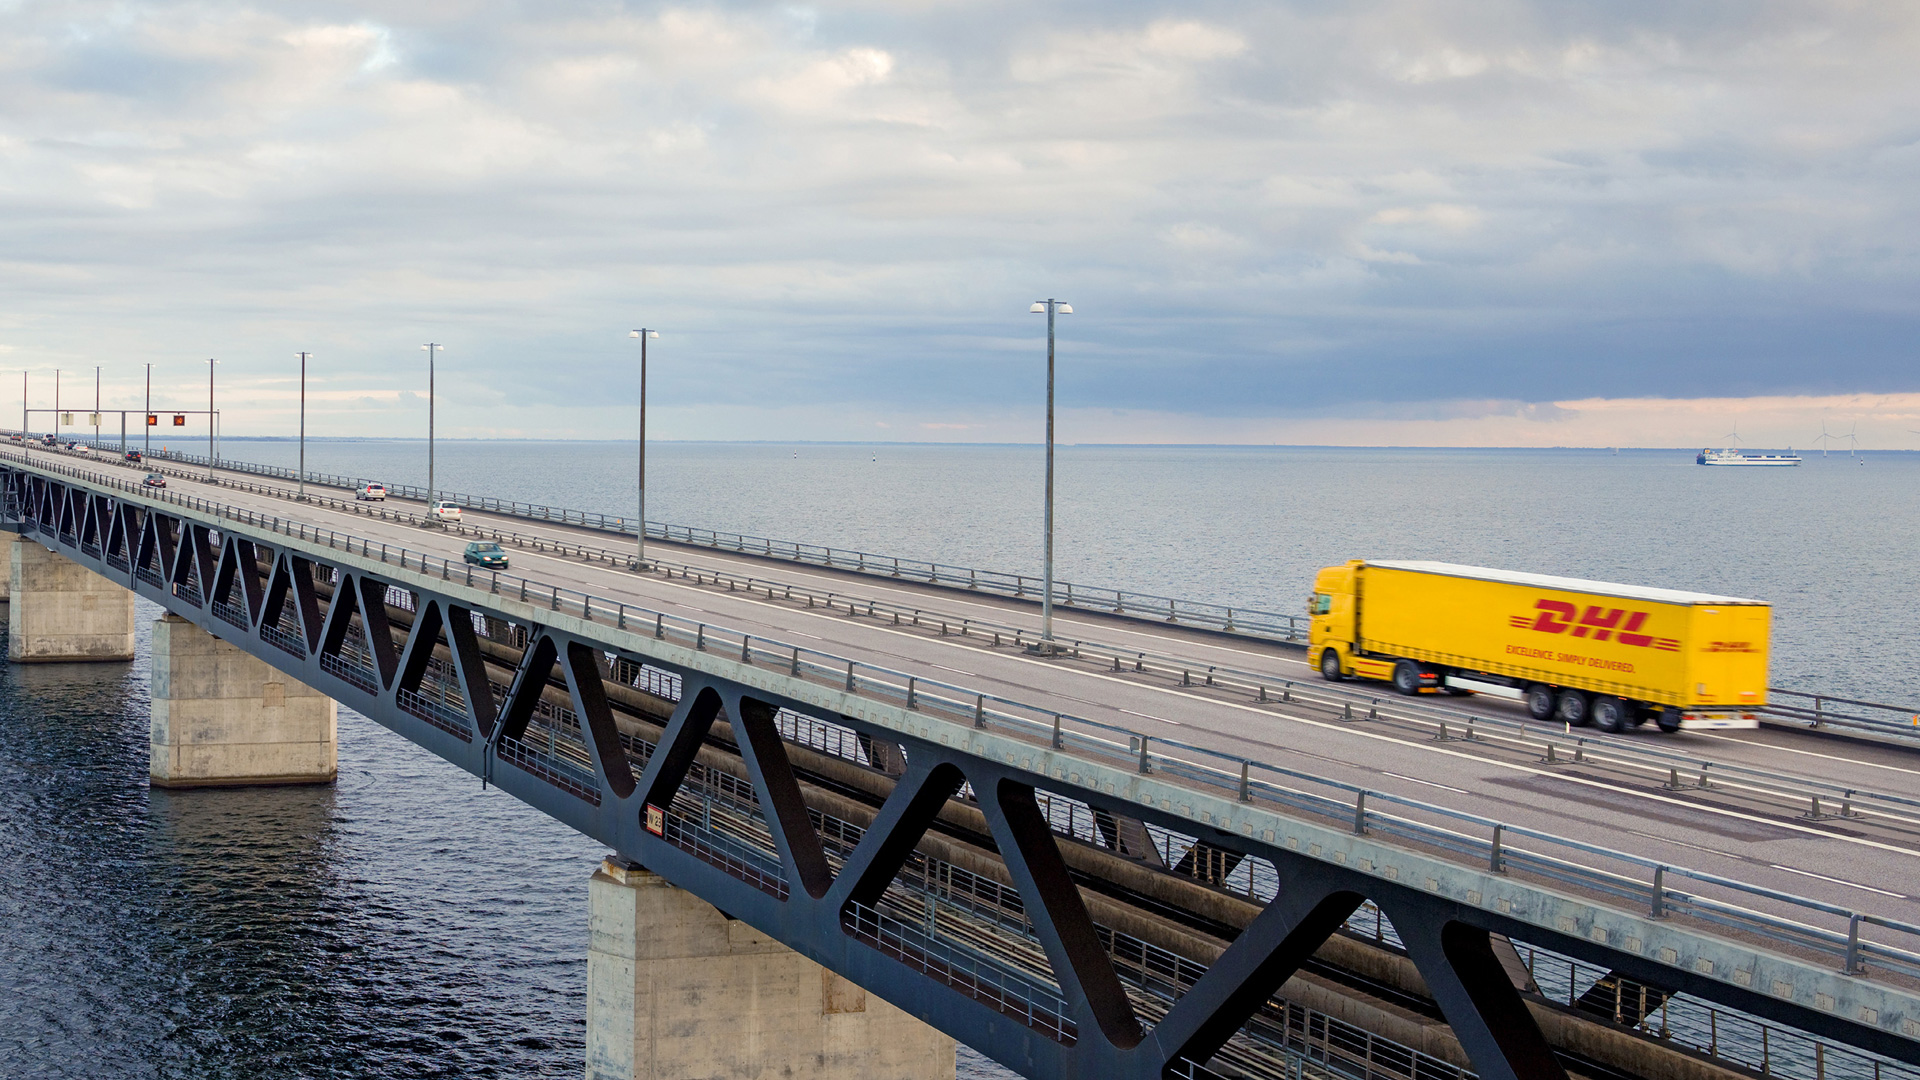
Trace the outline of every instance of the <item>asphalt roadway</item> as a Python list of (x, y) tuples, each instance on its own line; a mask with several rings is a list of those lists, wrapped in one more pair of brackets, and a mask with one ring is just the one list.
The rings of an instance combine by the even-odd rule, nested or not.
[[(1391, 688), (1378, 686), (1386, 720), (1345, 723), (1335, 708), (1311, 703), (1260, 703), (1239, 690), (1183, 684), (1176, 672), (1113, 672), (1107, 663), (1041, 656), (979, 636), (963, 637), (750, 593), (509, 545), (513, 574), (779, 641), (830, 652), (942, 682), (1302, 771), (1895, 919), (1920, 923), (1920, 817), (1871, 811), (1845, 819), (1807, 817), (1808, 806), (1727, 786), (1671, 789), (1649, 770), (1541, 760), (1539, 745), (1497, 740), (1435, 742), (1428, 728), (1393, 722)], [(1851, 788), (1920, 798), (1920, 751), (1780, 730), (1658, 733), (1650, 725), (1625, 736), (1593, 737), (1631, 752), (1635, 744), (1683, 749), (1719, 761), (1826, 780)], [(1028, 641), (1039, 632), (1038, 605), (1010, 599), (650, 541), (648, 554), (668, 562), (855, 598), (1026, 628)], [(1263, 642), (1055, 608), (1055, 638), (1088, 640), (1292, 679), (1309, 691), (1319, 682), (1298, 650)], [(364, 512), (187, 479), (193, 471), (161, 462), (175, 490), (457, 560), (470, 536), (374, 517)], [(468, 510), (463, 523), (601, 549), (630, 550), (631, 538)], [(1431, 703), (1517, 719), (1525, 714), (1515, 702), (1448, 697)], [(243, 474), (220, 474), (222, 478), (292, 492), (289, 485)], [(96, 466), (137, 479), (147, 469), (96, 460)], [(310, 494), (351, 499), (350, 493), (308, 484)], [(418, 512), (421, 504), (392, 500), (385, 508)]]

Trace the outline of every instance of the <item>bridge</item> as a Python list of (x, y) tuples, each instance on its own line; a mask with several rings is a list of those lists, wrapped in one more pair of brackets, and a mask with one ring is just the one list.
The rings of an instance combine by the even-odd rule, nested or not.
[[(1032, 584), (855, 558), (852, 564), (689, 535), (639, 568), (607, 523), (484, 501), (457, 526), (429, 529), (408, 504), (364, 504), (311, 485), (304, 501), (267, 470), (214, 470), (216, 483), (147, 489), (123, 466), (0, 451), (7, 518), (21, 530), (12, 558), (11, 651), (18, 660), (130, 657), (134, 594), (167, 610), (155, 634), (154, 783), (184, 785), (328, 780), (335, 700), (598, 840), (615, 852), (591, 883), (589, 1076), (716, 1075), (772, 1067), (807, 1075), (951, 1075), (953, 1037), (1030, 1076), (1560, 1077), (1566, 1075), (1903, 1075), (1920, 1060), (1920, 907), (1911, 894), (1919, 808), (1905, 751), (1778, 732), (1663, 741), (1543, 728), (1493, 704), (1401, 698), (1306, 679), (1287, 616), (1083, 590), (1059, 618), (1062, 652), (1033, 650)], [(1813, 722), (1894, 728), (1863, 707), (1812, 701)], [(460, 560), (475, 537), (501, 540), (517, 565), (493, 572)], [(1710, 1033), (1673, 1035), (1701, 1016)], [(1737, 1022), (1757, 1040), (1718, 1037)]]

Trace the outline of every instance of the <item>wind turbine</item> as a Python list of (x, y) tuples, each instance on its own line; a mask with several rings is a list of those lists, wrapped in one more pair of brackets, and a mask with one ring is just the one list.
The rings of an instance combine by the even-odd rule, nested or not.
[(1737, 430), (1737, 422), (1733, 431), (1723, 436), (1723, 440), (1727, 440), (1730, 446), (1737, 449), (1739, 445), (1739, 438)]
[(1822, 420), (1821, 433), (1815, 441), (1821, 444), (1823, 449), (1823, 457), (1828, 456), (1828, 445), (1829, 441), (1838, 437), (1828, 432), (1824, 421)]
[(1844, 436), (1850, 443), (1850, 455), (1857, 457), (1857, 423), (1851, 424), (1849, 432)]

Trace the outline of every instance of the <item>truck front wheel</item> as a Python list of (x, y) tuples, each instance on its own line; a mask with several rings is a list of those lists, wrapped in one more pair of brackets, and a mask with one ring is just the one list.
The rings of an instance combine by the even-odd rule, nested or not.
[(1555, 705), (1554, 691), (1546, 685), (1537, 683), (1531, 685), (1526, 692), (1525, 702), (1529, 714), (1535, 721), (1547, 721), (1553, 716)]
[(1399, 660), (1394, 667), (1392, 683), (1396, 691), (1407, 696), (1416, 696), (1420, 693), (1422, 672), (1418, 666), (1407, 660)]
[(1556, 718), (1572, 726), (1584, 726), (1590, 722), (1589, 707), (1589, 699), (1586, 693), (1572, 689), (1566, 689), (1559, 692), (1556, 708)]
[(1343, 677), (1340, 658), (1336, 649), (1330, 647), (1323, 650), (1320, 658), (1319, 669), (1324, 679), (1328, 681), (1341, 681)]

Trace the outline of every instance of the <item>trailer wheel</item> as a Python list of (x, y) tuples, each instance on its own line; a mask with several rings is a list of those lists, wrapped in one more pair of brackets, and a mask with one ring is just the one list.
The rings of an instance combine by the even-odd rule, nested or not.
[(1407, 660), (1401, 660), (1396, 663), (1393, 673), (1392, 683), (1396, 691), (1407, 696), (1417, 696), (1420, 690), (1422, 672), (1416, 664)]
[(1528, 687), (1525, 700), (1529, 715), (1536, 721), (1547, 721), (1553, 716), (1555, 707), (1555, 697), (1553, 689), (1543, 684), (1536, 683)]
[(1620, 733), (1626, 731), (1630, 725), (1629, 717), (1631, 706), (1616, 696), (1596, 696), (1591, 703), (1592, 721), (1603, 730), (1610, 733)]
[(1590, 721), (1589, 697), (1586, 693), (1573, 689), (1564, 689), (1559, 692), (1556, 703), (1555, 717), (1572, 726), (1586, 726)]
[(1670, 734), (1679, 731), (1681, 727), (1682, 711), (1673, 707), (1666, 707), (1659, 711), (1656, 721), (1658, 727), (1661, 732)]
[(1319, 664), (1320, 672), (1324, 680), (1337, 682), (1344, 678), (1341, 668), (1340, 658), (1336, 649), (1329, 647), (1322, 651)]

